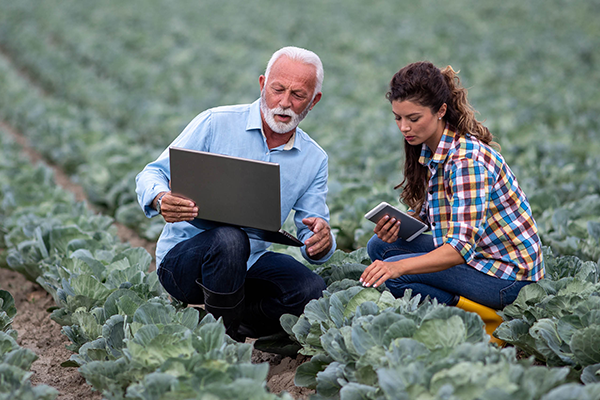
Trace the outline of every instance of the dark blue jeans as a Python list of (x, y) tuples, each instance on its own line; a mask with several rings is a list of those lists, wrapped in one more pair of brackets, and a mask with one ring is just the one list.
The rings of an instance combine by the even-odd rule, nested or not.
[[(443, 271), (433, 273), (409, 275), (404, 275), (395, 279), (389, 279), (385, 283), (395, 297), (402, 297), (406, 289), (412, 289), (413, 296), (418, 293), (424, 298), (428, 295), (442, 303), (455, 306), (460, 295), (475, 302), (496, 309), (501, 309), (515, 300), (521, 288), (532, 282), (528, 281), (514, 281), (497, 278), (479, 271), (465, 264), (460, 264)], [(422, 234), (409, 243), (399, 238), (395, 243), (389, 244), (379, 239), (376, 235), (371, 238), (367, 246), (368, 254), (372, 260), (396, 261), (425, 254), (435, 249), (432, 236), (427, 234)]]
[(232, 227), (221, 227), (205, 231), (173, 247), (163, 259), (157, 272), (161, 283), (167, 292), (176, 299), (189, 304), (204, 304), (203, 289), (197, 285), (196, 280), (212, 291), (219, 293), (234, 293), (244, 284), (246, 310), (242, 323), (253, 328), (258, 332), (268, 334), (279, 327), (279, 317), (285, 313), (300, 315), (309, 301), (320, 297), (326, 286), (322, 278), (291, 256), (273, 252), (267, 252), (247, 271), (247, 261), (250, 254), (250, 246), (248, 236), (242, 230)]

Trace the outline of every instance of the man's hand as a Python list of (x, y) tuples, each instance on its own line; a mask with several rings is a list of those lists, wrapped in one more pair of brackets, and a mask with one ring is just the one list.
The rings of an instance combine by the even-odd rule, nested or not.
[(327, 222), (321, 218), (313, 217), (303, 219), (302, 223), (306, 225), (314, 234), (304, 242), (306, 246), (306, 252), (311, 259), (318, 260), (325, 256), (332, 247), (333, 243), (332, 242), (331, 230)]
[(400, 220), (396, 220), (396, 218), (386, 215), (380, 219), (374, 229), (374, 233), (378, 236), (378, 238), (387, 243), (394, 243), (398, 238), (400, 227)]
[[(185, 198), (173, 195), (169, 192), (166, 192), (161, 201), (161, 214), (166, 222), (172, 223), (173, 222), (177, 222), (193, 220), (198, 214), (198, 209), (193, 201)], [(158, 198), (165, 192), (160, 192), (152, 202), (155, 209)]]

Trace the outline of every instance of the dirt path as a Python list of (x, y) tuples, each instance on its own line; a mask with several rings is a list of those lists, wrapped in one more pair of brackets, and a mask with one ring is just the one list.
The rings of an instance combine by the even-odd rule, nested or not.
[[(89, 399), (95, 400), (103, 398), (100, 393), (94, 392), (75, 368), (63, 368), (60, 364), (70, 358), (72, 352), (65, 348), (70, 343), (67, 337), (61, 333), (61, 327), (49, 318), (48, 308), (55, 305), (51, 296), (37, 284), (28, 281), (20, 274), (0, 268), (0, 288), (7, 290), (15, 297), (15, 303), (18, 313), (13, 322), (13, 327), (18, 333), (18, 341), (21, 346), (33, 350), (39, 357), (32, 365), (33, 376), (31, 380), (34, 385), (45, 384), (56, 388), (60, 393), (57, 400)], [(256, 363), (268, 362), (270, 366), (267, 385), (271, 392), (276, 393), (286, 391), (297, 399), (307, 399), (314, 391), (297, 387), (293, 383), (296, 367), (309, 359), (302, 356), (296, 358), (284, 357), (255, 350), (251, 360)], [(154, 256), (155, 243), (142, 239), (132, 230), (116, 222), (119, 238), (135, 247), (143, 247)], [(55, 181), (62, 187), (74, 193), (78, 201), (86, 201), (85, 192), (81, 186), (74, 184), (60, 168), (51, 165), (55, 172)], [(41, 155), (29, 146), (26, 138), (1, 121), (0, 127), (13, 136), (34, 163), (45, 161)]]
[(87, 384), (76, 368), (63, 368), (60, 364), (69, 359), (72, 353), (65, 347), (70, 343), (67, 337), (61, 333), (61, 327), (49, 318), (48, 308), (55, 305), (53, 298), (37, 284), (27, 281), (22, 274), (0, 268), (0, 287), (10, 292), (15, 299), (15, 305), (18, 312), (13, 321), (13, 329), (18, 330), (18, 344), (35, 352), (39, 358), (33, 363), (31, 381), (33, 385), (45, 384), (53, 387), (60, 392), (58, 399), (63, 400), (78, 400), (83, 399), (98, 400), (102, 398), (101, 393), (93, 392), (92, 387)]

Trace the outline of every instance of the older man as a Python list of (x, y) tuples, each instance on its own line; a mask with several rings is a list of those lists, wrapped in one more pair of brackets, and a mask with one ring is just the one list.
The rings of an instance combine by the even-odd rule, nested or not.
[[(205, 304), (205, 309), (216, 317), (222, 317), (228, 334), (236, 340), (273, 334), (280, 330), (279, 317), (286, 312), (300, 316), (309, 300), (320, 297), (325, 285), (320, 277), (292, 257), (267, 250), (271, 243), (251, 239), (240, 229), (229, 227), (200, 230), (186, 222), (197, 216), (198, 210), (194, 202), (172, 195), (169, 189), (170, 171), (168, 148), (153, 162), (147, 165), (136, 179), (138, 200), (148, 218), (161, 214), (167, 223), (159, 239), (156, 252), (157, 272), (162, 285), (176, 299), (189, 304)], [(336, 247), (328, 222), (329, 212), (326, 203), (328, 164), (327, 154), (298, 125), (322, 97), (323, 68), (319, 57), (311, 51), (294, 47), (285, 47), (273, 54), (263, 75), (258, 78), (262, 97), (252, 104), (212, 108), (199, 114), (173, 142), (172, 146), (279, 163), (281, 176), (281, 220), (285, 221), (291, 210), (295, 211), (294, 218), (298, 237), (306, 244), (301, 249), (302, 254), (309, 262), (317, 264), (329, 259)]]

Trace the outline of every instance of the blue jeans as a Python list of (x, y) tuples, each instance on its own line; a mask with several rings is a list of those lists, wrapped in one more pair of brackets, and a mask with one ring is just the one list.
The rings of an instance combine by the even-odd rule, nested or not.
[(305, 306), (310, 300), (321, 297), (322, 293), (326, 286), (322, 278), (291, 256), (273, 252), (267, 252), (247, 271), (247, 263), (250, 253), (249, 239), (244, 231), (233, 227), (218, 227), (201, 233), (176, 245), (167, 253), (157, 271), (161, 283), (167, 292), (176, 299), (189, 304), (204, 304), (203, 290), (197, 285), (196, 280), (213, 292), (222, 293), (234, 293), (244, 284), (246, 310), (241, 324), (252, 327), (257, 332), (268, 334), (280, 327), (278, 318), (285, 313), (301, 316)]
[[(387, 280), (385, 283), (395, 297), (402, 297), (406, 289), (412, 289), (413, 296), (419, 292), (424, 300), (427, 295), (438, 300), (438, 302), (453, 306), (458, 303), (458, 295), (494, 309), (501, 309), (510, 304), (515, 300), (521, 288), (533, 282), (527, 281), (515, 281), (502, 279), (485, 274), (466, 264), (460, 264), (445, 270), (432, 273), (409, 275), (404, 275), (398, 278)], [(372, 260), (396, 261), (425, 254), (435, 249), (432, 236), (427, 234), (422, 234), (409, 243), (399, 238), (395, 243), (389, 244), (381, 240), (375, 235), (370, 239), (367, 246), (368, 254)]]

